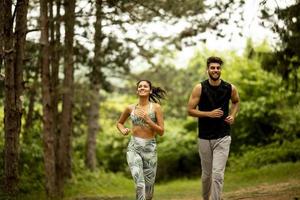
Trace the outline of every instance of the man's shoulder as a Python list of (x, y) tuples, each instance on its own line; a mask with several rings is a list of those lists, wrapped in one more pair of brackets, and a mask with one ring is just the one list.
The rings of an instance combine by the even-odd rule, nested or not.
[(209, 80), (207, 79), (200, 81), (200, 84), (205, 84), (209, 82)]
[(225, 87), (230, 87), (230, 89), (233, 85), (229, 82), (226, 81), (222, 79), (222, 82)]
[(202, 90), (202, 88), (201, 83), (199, 83), (195, 85), (192, 91), (192, 95), (195, 96), (199, 96), (201, 94)]
[(202, 88), (202, 84), (200, 83), (196, 84), (194, 87), (194, 89), (198, 89), (197, 90)]

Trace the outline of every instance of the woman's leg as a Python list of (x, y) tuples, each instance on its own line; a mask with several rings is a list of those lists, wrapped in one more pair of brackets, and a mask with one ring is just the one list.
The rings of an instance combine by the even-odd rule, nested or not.
[(134, 150), (134, 148), (131, 148), (129, 143), (127, 154), (127, 161), (133, 178), (135, 183), (136, 189), (136, 200), (145, 200), (145, 183), (143, 171), (143, 162), (141, 157), (139, 153)]
[(154, 186), (156, 174), (157, 166), (157, 160), (156, 143), (154, 142), (149, 142), (151, 143), (147, 144), (145, 150), (143, 154), (143, 169), (145, 184), (145, 190), (146, 200), (150, 200), (153, 198)]

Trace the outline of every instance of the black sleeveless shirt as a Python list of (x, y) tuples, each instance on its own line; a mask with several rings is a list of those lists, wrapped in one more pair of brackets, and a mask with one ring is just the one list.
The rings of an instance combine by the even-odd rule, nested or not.
[(222, 80), (219, 86), (214, 86), (210, 85), (208, 80), (204, 80), (206, 81), (201, 82), (202, 90), (199, 103), (198, 104), (198, 109), (202, 111), (211, 111), (215, 109), (220, 108), (223, 110), (224, 114), (221, 118), (216, 118), (202, 117), (198, 118), (198, 137), (202, 139), (217, 139), (225, 136), (230, 134), (230, 125), (223, 120), (228, 116), (229, 112), (229, 102), (231, 98), (231, 94), (232, 88), (230, 84)]

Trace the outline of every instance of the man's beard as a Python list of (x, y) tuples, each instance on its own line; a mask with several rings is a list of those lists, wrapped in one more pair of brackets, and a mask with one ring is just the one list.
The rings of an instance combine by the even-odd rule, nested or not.
[(209, 73), (209, 77), (214, 81), (216, 81), (220, 79), (220, 75), (219, 75), (216, 77), (215, 77)]

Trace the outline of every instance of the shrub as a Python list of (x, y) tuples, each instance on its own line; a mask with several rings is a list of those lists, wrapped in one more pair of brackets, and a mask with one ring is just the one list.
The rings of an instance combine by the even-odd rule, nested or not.
[(271, 164), (283, 162), (295, 162), (300, 160), (300, 138), (291, 142), (290, 141), (286, 141), (281, 144), (279, 143), (273, 143), (263, 147), (258, 147), (254, 148), (254, 147), (246, 152), (241, 156), (231, 156), (229, 159), (230, 170), (238, 171), (243, 170), (247, 168), (259, 168), (266, 165)]

